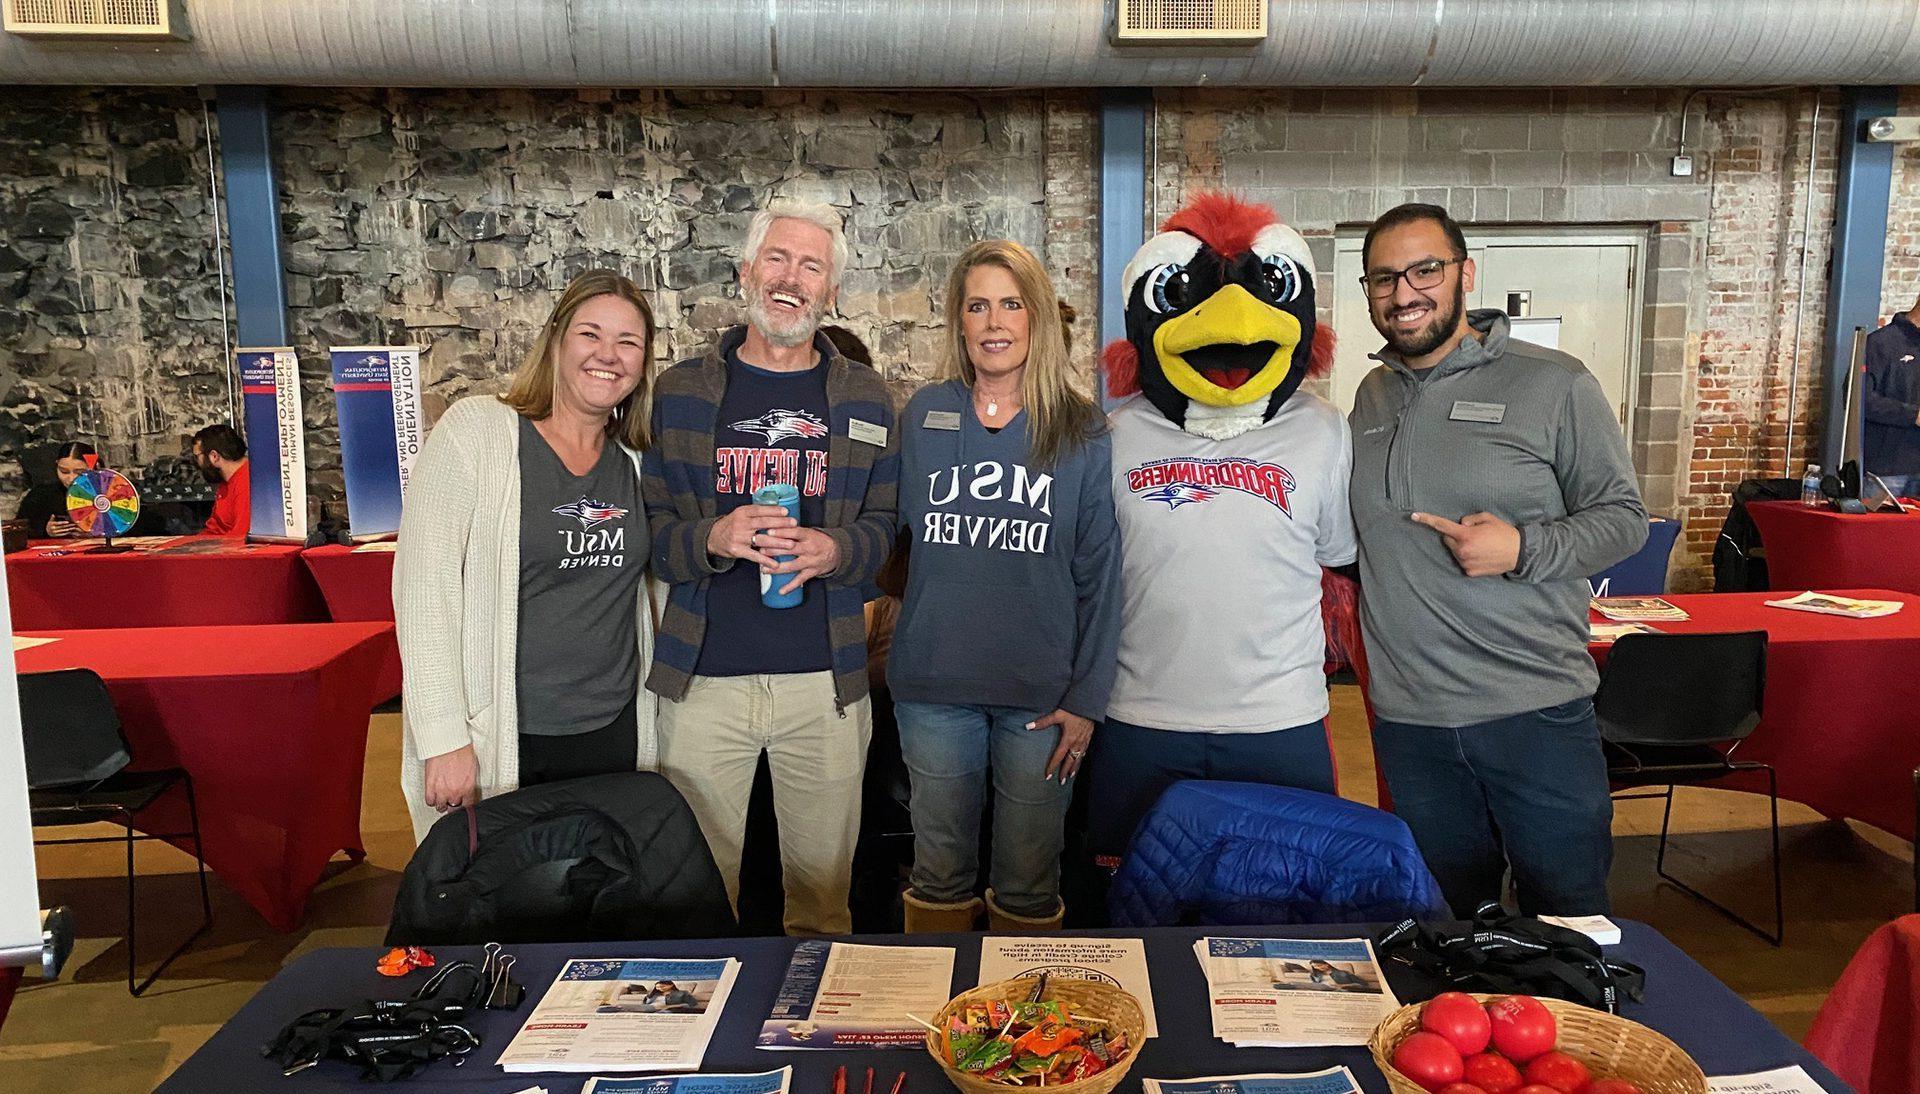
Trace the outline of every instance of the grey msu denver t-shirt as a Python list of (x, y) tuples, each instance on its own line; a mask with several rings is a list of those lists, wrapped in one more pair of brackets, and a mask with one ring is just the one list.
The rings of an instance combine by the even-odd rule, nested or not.
[(650, 552), (648, 534), (635, 468), (626, 453), (609, 439), (595, 467), (586, 476), (574, 476), (527, 418), (520, 419), (519, 466), (521, 481), (520, 564), (517, 660), (519, 732), (557, 737), (603, 729), (634, 699), (638, 688), (637, 587)]

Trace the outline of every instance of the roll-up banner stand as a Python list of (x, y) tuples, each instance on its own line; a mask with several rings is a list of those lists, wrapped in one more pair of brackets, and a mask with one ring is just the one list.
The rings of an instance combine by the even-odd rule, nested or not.
[[(0, 665), (0, 966), (38, 966), (42, 956), (42, 931), (23, 744), (14, 661), (10, 654)], [(0, 562), (0, 611), (12, 630), (4, 566)]]
[(402, 503), (412, 466), (424, 443), (425, 430), (420, 401), (421, 347), (415, 346), (332, 347), (330, 354), (351, 537), (358, 542), (394, 536), (399, 528)]
[(304, 430), (297, 356), (293, 348), (244, 348), (236, 351), (243, 392), (243, 415), (251, 478), (249, 539), (304, 544), (308, 533)]

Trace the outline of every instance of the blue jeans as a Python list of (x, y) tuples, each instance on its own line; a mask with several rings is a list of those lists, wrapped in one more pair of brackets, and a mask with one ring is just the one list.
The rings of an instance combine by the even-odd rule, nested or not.
[(1070, 783), (1045, 778), (1047, 764), (1062, 735), (1057, 727), (1029, 731), (1025, 725), (1050, 712), (999, 706), (895, 702), (902, 755), (911, 775), (911, 808), (916, 850), (909, 883), (920, 897), (937, 903), (970, 900), (978, 875), (979, 835), (989, 772), (994, 795), (990, 882), (997, 904), (1011, 914), (1044, 918), (1059, 911), (1060, 858), (1064, 840), (1064, 817), (1071, 798)]
[(1610, 909), (1607, 884), (1612, 855), (1612, 806), (1603, 751), (1591, 699), (1581, 699), (1484, 723), (1452, 729), (1379, 721), (1373, 731), (1376, 756), (1391, 792), (1393, 809), (1408, 825), (1453, 911), (1464, 918), (1485, 901), (1502, 898), (1504, 869), (1511, 863), (1521, 912), (1531, 915), (1606, 914)]
[(1195, 779), (1263, 783), (1336, 794), (1333, 763), (1323, 720), (1282, 730), (1260, 733), (1202, 733), (1160, 730), (1108, 719), (1096, 733), (1089, 760), (1088, 843), (1098, 865), (1117, 865), (1138, 825), (1166, 789), (1178, 780)]

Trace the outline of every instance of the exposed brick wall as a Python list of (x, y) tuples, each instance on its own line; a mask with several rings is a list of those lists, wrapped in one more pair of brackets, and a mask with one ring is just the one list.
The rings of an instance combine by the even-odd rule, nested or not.
[[(26, 477), (20, 460), (40, 456), (55, 443), (76, 439), (98, 443), (110, 462), (125, 469), (181, 450), (182, 439), (202, 425), (227, 418), (227, 387), (201, 99), (190, 89), (107, 91), (60, 88), (0, 88), (0, 451), (0, 509), (10, 516)], [(42, 481), (51, 478), (51, 466), (32, 471)]]
[(1095, 154), (1099, 117), (1092, 97), (1086, 93), (1050, 92), (1045, 96), (1045, 261), (1056, 286), (1077, 315), (1072, 326), (1072, 358), (1085, 392), (1094, 391), (1094, 363), (1098, 350), (1098, 309), (1102, 299), (1099, 279), (1099, 192)]
[[(1688, 332), (1695, 347), (1692, 414), (1680, 416), (1691, 445), (1681, 506), (1688, 519), (1680, 549), (1691, 564), (1684, 574), (1688, 587), (1708, 587), (1707, 567), (1733, 486), (1750, 477), (1799, 477), (1818, 448), (1827, 261), (1830, 252), (1839, 111), (1838, 96), (1822, 97), (1819, 133), (1812, 134), (1813, 94), (1805, 93), (1787, 98), (1703, 96), (1707, 136), (1704, 163), (1711, 189), (1711, 212), (1704, 229), (1704, 259), (1697, 275), (1697, 319)], [(1811, 219), (1806, 216), (1809, 140), (1815, 140)], [(1799, 381), (1792, 408), (1793, 450), (1786, 446), (1796, 356)], [(1806, 295), (1800, 299), (1803, 239)]]
[[(1896, 144), (1891, 192), (1895, 195), (1890, 208), (1885, 261), (1886, 274), (1880, 308), (1883, 319), (1912, 308), (1920, 297), (1920, 200), (1914, 200), (1920, 193), (1920, 142)], [(1920, 113), (1920, 87), (1902, 88), (1899, 110), (1903, 114)]]

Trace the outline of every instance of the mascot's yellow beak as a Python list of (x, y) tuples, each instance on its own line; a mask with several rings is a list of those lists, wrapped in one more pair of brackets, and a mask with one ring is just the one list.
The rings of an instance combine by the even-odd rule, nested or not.
[[(1241, 406), (1265, 399), (1285, 380), (1302, 333), (1297, 317), (1263, 302), (1238, 284), (1228, 284), (1191, 310), (1163, 323), (1151, 338), (1161, 368), (1172, 386), (1196, 402), (1214, 406)], [(1241, 383), (1217, 384), (1205, 376), (1210, 371), (1222, 378), (1245, 377)]]

